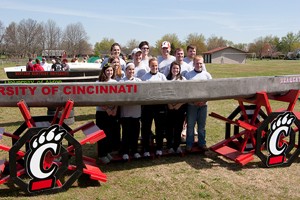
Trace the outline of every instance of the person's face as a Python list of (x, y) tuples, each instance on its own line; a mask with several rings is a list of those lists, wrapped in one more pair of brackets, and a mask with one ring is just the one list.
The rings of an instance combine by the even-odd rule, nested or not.
[(120, 63), (119, 58), (118, 60), (117, 58), (113, 60), (112, 63), (116, 70), (117, 69), (120, 67)]
[(164, 48), (161, 48), (161, 51), (162, 55), (166, 56), (169, 55), (170, 51), (170, 49), (166, 47), (162, 47)]
[(143, 56), (144, 55), (148, 55), (149, 51), (149, 46), (145, 45), (143, 45), (141, 49), (142, 51)]
[(176, 51), (176, 55), (174, 56), (176, 56), (176, 60), (180, 62), (183, 61), (184, 55), (184, 51), (182, 50), (178, 50), (180, 51)]
[(119, 56), (121, 51), (120, 47), (116, 45), (117, 46), (114, 46), (111, 52), (111, 55), (115, 56)]
[(108, 67), (105, 71), (105, 74), (108, 79), (111, 79), (113, 75), (113, 68), (112, 67)]
[(126, 68), (126, 72), (124, 73), (126, 73), (126, 77), (129, 79), (135, 76), (134, 75), (135, 70), (134, 66), (130, 66)]
[(171, 72), (173, 76), (177, 76), (180, 72), (180, 67), (177, 65), (173, 65), (171, 71)]
[(190, 48), (187, 52), (187, 56), (190, 58), (194, 58), (196, 54), (196, 49), (192, 49)]
[(150, 64), (149, 68), (150, 66), (150, 71), (153, 73), (157, 73), (158, 71), (158, 62), (154, 60), (155, 61), (152, 61), (148, 64)]
[(202, 71), (202, 67), (204, 60), (202, 59), (196, 59), (194, 62), (194, 67), (196, 71)]
[(134, 54), (134, 61), (139, 63), (140, 61), (141, 63), (142, 57), (142, 53), (140, 52), (138, 52)]

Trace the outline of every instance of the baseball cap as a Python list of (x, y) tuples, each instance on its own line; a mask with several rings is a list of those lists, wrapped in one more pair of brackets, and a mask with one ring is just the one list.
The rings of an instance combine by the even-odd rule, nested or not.
[(142, 52), (140, 48), (134, 48), (131, 53), (132, 54), (134, 54), (138, 52)]
[(161, 47), (162, 48), (170, 48), (171, 47), (170, 42), (166, 41), (163, 41)]

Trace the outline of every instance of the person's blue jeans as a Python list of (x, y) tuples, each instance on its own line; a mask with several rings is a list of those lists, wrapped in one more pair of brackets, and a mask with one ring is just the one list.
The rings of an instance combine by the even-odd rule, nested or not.
[(201, 146), (206, 145), (206, 141), (205, 139), (206, 135), (205, 124), (206, 126), (207, 110), (207, 105), (202, 106), (198, 106), (190, 104), (188, 104), (187, 111), (187, 130), (186, 143), (187, 147), (192, 147), (194, 142), (194, 129), (197, 121), (198, 129), (197, 128), (198, 133), (198, 146)]

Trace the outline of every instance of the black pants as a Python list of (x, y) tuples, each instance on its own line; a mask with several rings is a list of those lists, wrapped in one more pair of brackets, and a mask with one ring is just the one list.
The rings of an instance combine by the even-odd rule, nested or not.
[(167, 147), (168, 149), (173, 148), (176, 152), (176, 150), (179, 146), (181, 142), (181, 133), (183, 128), (183, 124), (185, 119), (186, 108), (186, 104), (183, 104), (178, 110), (172, 109), (168, 109), (167, 114), (167, 126), (166, 130), (167, 138)]
[(123, 118), (121, 118), (122, 132), (122, 154), (129, 154), (129, 152), (130, 150), (133, 154), (138, 152), (137, 147), (138, 149), (138, 140), (140, 132), (140, 120), (139, 118), (125, 117)]
[(106, 136), (106, 137), (102, 139), (97, 142), (98, 150), (98, 157), (102, 157), (108, 155), (106, 154), (112, 152), (113, 148), (116, 144), (113, 144), (117, 141), (114, 141), (116, 137), (119, 137), (119, 144), (120, 142), (120, 132), (120, 127), (116, 116), (110, 116), (104, 111), (97, 111), (96, 114), (96, 124), (99, 128), (103, 130)]
[(142, 107), (142, 114), (141, 118), (142, 126), (141, 130), (142, 138), (142, 143), (144, 150), (144, 152), (149, 152), (150, 150), (150, 141), (152, 133), (151, 129), (152, 123), (153, 119), (154, 120), (155, 126), (155, 133), (156, 149), (158, 150), (162, 150), (163, 142), (163, 136), (165, 132), (166, 116), (166, 106), (165, 104), (163, 104), (158, 105), (146, 105)]

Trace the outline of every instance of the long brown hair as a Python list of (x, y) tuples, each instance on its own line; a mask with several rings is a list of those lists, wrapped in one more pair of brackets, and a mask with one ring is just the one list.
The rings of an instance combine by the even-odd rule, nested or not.
[[(120, 59), (121, 58), (117, 57), (110, 56), (108, 60), (108, 64), (109, 62), (113, 68), (115, 68), (114, 70), (114, 75), (120, 78), (122, 78), (122, 70), (120, 62)], [(116, 59), (118, 59), (119, 61), (119, 67), (117, 68), (116, 69), (115, 66), (111, 63)]]
[(110, 67), (112, 67), (113, 71), (113, 76), (110, 78), (114, 79), (115, 77), (115, 69), (110, 63), (106, 63), (102, 68), (100, 72), (98, 80), (100, 81), (98, 82), (105, 82), (109, 79), (108, 78), (105, 73), (105, 70), (109, 68)]

